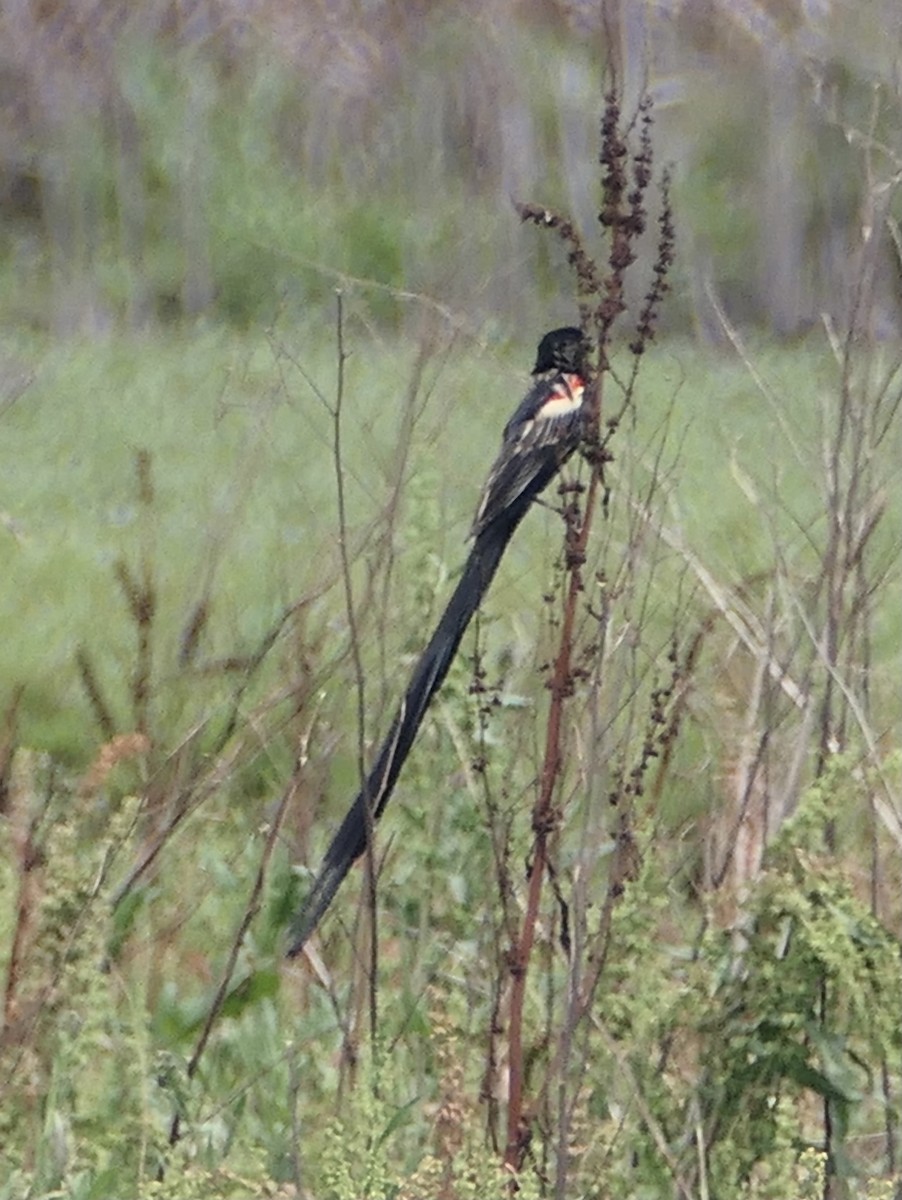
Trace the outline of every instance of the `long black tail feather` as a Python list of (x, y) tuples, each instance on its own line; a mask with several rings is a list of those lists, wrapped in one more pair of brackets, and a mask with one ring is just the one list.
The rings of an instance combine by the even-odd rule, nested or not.
[(366, 781), (331, 842), (319, 874), (292, 928), (288, 957), (296, 956), (314, 931), (354, 862), (366, 850), (368, 822), (365, 814), (369, 805), (374, 823), (381, 816), (412, 746), (431, 699), (444, 681), (461, 640), (494, 577), (509, 540), (528, 509), (534, 492), (534, 489), (478, 533), (458, 583), (428, 645), (420, 657), (403, 700)]

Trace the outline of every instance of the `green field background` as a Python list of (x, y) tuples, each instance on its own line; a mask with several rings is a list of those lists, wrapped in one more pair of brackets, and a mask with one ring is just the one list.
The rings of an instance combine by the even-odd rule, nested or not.
[[(550, 883), (543, 900), (525, 1008), (529, 1142), (519, 1195), (647, 1200), (897, 1196), (900, 1183), (900, 668), (902, 664), (899, 210), (902, 110), (896, 6), (711, 5), (708, 11), (620, 2), (613, 25), (582, 5), (212, 5), (203, 10), (151, 3), (4, 8), (0, 20), (0, 564), (0, 1200), (250, 1197), (431, 1200), (512, 1195), (503, 1159), (510, 946), (522, 914), (562, 592), (562, 526), (554, 487), (523, 523), (422, 731), (379, 833), (378, 971), (370, 972), (363, 871), (354, 870), (304, 959), (284, 961), (286, 928), (381, 736), (467, 555), (469, 525), (506, 422), (525, 391), (539, 336), (579, 315), (565, 248), (545, 230), (519, 224), (512, 199), (572, 213), (602, 265), (607, 251), (597, 220), (603, 64), (619, 68), (627, 123), (644, 84), (651, 94), (656, 162), (651, 211), (602, 391), (602, 419), (619, 416), (588, 559)], [(670, 167), (678, 247), (668, 295), (631, 391), (631, 337), (652, 270), (662, 169)], [(587, 945), (606, 945), (592, 1001), (574, 1024), (573, 995)], [(634, 869), (612, 892), (621, 812), (627, 794)]]

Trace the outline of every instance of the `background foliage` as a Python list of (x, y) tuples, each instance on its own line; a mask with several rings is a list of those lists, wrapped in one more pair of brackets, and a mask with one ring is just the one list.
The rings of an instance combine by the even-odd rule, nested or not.
[[(591, 552), (579, 632), (582, 675), (568, 709), (560, 824), (526, 997), (530, 1150), (519, 1182), (524, 1196), (891, 1196), (899, 1178), (899, 618), (898, 89), (895, 6), (794, 5), (608, 6), (605, 34), (594, 5), (11, 5), (0, 9), (0, 457), (0, 705), (0, 919), (4, 988), (0, 1059), (0, 1197), (508, 1196), (498, 1145), (506, 1097), (507, 952), (520, 916), (561, 583), (561, 520), (539, 510), (524, 525), (407, 768), (382, 839), (378, 1039), (369, 1038), (366, 926), (349, 883), (310, 962), (283, 964), (284, 924), (356, 782), (356, 712), (334, 497), (335, 285), (343, 287), (348, 350), (342, 459), (370, 742), (378, 737), (462, 559), (474, 501), (502, 426), (524, 386), (536, 333), (574, 314), (561, 246), (515, 222), (510, 197), (561, 206), (595, 230), (599, 44), (616, 58), (628, 99), (649, 72), (658, 161), (675, 160), (680, 262), (665, 323), (612, 447), (609, 500)], [(665, 743), (646, 755), (654, 713), (664, 713)], [(632, 301), (646, 288), (652, 246), (640, 256)], [(633, 365), (626, 344), (615, 354), (616, 379)]]
[(512, 197), (565, 208), (590, 227), (594, 215), (598, 63), (603, 53), (617, 66), (628, 107), (649, 87), (656, 102), (658, 160), (675, 162), (683, 244), (680, 283), (666, 321), (715, 341), (724, 336), (711, 299), (718, 296), (731, 318), (789, 335), (808, 330), (825, 313), (845, 325), (862, 226), (871, 226), (884, 251), (877, 264), (871, 320), (879, 337), (899, 330), (898, 271), (889, 252), (899, 211), (895, 192), (875, 185), (898, 172), (897, 58), (902, 19), (894, 0), (873, 0), (865, 8), (840, 0), (692, 4), (684, 0), (559, 3), (547, 0), (412, 4), (381, 0), (364, 5), (218, 0), (186, 5), (162, 0), (56, 0), (40, 5), (4, 4), (0, 11), (0, 265), (4, 278), (2, 316), (59, 332), (133, 328), (207, 315), (242, 326), (269, 320), (282, 302), (296, 312), (318, 307), (343, 274), (367, 281), (367, 316), (395, 328), (422, 319), (391, 287), (430, 294), (472, 333), (504, 319), (540, 324), (567, 282), (547, 244), (519, 238), (509, 212)]

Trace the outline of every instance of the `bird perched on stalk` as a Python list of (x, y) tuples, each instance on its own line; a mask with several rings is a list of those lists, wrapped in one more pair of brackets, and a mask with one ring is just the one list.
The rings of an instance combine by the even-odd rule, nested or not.
[(366, 849), (369, 828), (380, 818), (411, 749), (429, 702), (444, 680), (466, 628), (485, 595), (511, 537), (531, 505), (579, 445), (585, 431), (588, 341), (578, 328), (566, 327), (549, 332), (539, 342), (533, 374), (537, 379), (505, 427), (500, 451), (486, 481), (471, 531), (472, 547), (459, 581), (428, 644), (415, 667), (408, 689), (368, 776), (328, 848), (321, 870), (292, 927), (288, 956), (297, 955), (316, 928), (353, 863)]

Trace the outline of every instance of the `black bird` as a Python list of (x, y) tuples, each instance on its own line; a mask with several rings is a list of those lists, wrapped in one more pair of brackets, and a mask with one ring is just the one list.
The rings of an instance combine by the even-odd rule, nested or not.
[(292, 927), (289, 956), (297, 955), (317, 926), (354, 861), (366, 850), (369, 806), (374, 824), (383, 813), (431, 699), (443, 682), (464, 633), (493, 578), (508, 543), (532, 503), (576, 449), (583, 435), (588, 343), (579, 328), (567, 327), (548, 332), (539, 343), (533, 374), (538, 377), (504, 429), (501, 448), (484, 487), (471, 532), (473, 546), (451, 599), (416, 667), (403, 701), (366, 781), (330, 844), (319, 874)]

